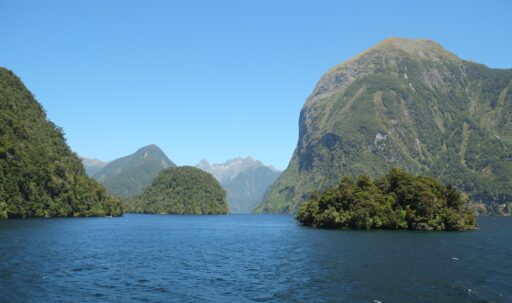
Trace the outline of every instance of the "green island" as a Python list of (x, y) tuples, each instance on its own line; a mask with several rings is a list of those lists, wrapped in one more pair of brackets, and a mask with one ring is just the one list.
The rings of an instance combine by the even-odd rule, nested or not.
[(355, 180), (347, 176), (343, 177), (338, 185), (327, 189), (321, 194), (313, 194), (308, 201), (302, 204), (297, 215), (298, 220), (302, 225), (324, 228), (383, 229), (436, 230), (461, 230), (474, 229), (476, 225), (475, 213), (469, 209), (468, 204), (461, 192), (451, 185), (444, 185), (435, 178), (424, 176), (416, 176), (394, 167), (385, 175), (375, 180), (365, 175), (361, 175)]
[(115, 216), (122, 215), (123, 209), (120, 200), (109, 195), (101, 185), (87, 176), (81, 161), (66, 143), (62, 129), (47, 119), (45, 111), (15, 74), (4, 68), (0, 68), (0, 218), (53, 217), (102, 216)]
[(125, 208), (127, 212), (155, 214), (184, 214), (200, 215), (227, 214), (229, 211), (225, 192), (219, 183), (212, 175), (194, 167), (186, 166), (180, 167), (173, 167), (162, 170), (147, 189), (140, 195), (134, 198), (125, 200)]

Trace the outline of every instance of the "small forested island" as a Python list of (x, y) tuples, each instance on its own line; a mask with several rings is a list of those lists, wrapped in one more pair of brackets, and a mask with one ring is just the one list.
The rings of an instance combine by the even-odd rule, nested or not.
[(343, 177), (339, 184), (324, 191), (321, 195), (315, 194), (300, 207), (297, 218), (302, 225), (324, 228), (382, 229), (437, 230), (461, 230), (474, 229), (476, 225), (475, 213), (470, 210), (461, 192), (452, 186), (442, 184), (435, 178), (424, 176), (415, 176), (395, 167), (385, 175), (375, 180), (365, 175), (358, 177), (355, 181), (350, 177)]
[(109, 195), (101, 185), (87, 176), (81, 161), (66, 143), (62, 129), (47, 119), (44, 109), (14, 73), (4, 68), (0, 68), (0, 218), (53, 217), (102, 216), (113, 216), (122, 215), (123, 210), (120, 200)]
[(162, 170), (147, 189), (140, 195), (131, 199), (126, 199), (125, 206), (127, 212), (155, 214), (185, 214), (200, 215), (227, 214), (229, 211), (225, 192), (219, 183), (212, 175), (194, 167), (186, 166), (180, 167), (173, 167)]

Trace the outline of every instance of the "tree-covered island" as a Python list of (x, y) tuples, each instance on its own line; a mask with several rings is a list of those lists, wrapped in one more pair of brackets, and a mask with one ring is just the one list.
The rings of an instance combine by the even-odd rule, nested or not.
[(423, 176), (415, 176), (395, 167), (385, 175), (375, 180), (365, 175), (359, 177), (355, 180), (349, 177), (343, 177), (338, 185), (327, 189), (321, 194), (314, 194), (300, 207), (297, 218), (302, 225), (324, 228), (384, 229), (437, 230), (464, 230), (476, 228), (476, 220), (474, 212), (469, 210), (468, 205), (461, 192), (451, 185), (444, 185), (435, 178)]
[(140, 195), (132, 199), (126, 199), (125, 208), (127, 212), (161, 214), (187, 214), (198, 215), (227, 214), (229, 211), (225, 192), (219, 183), (212, 175), (194, 167), (186, 166), (180, 167), (173, 167), (162, 170), (149, 187)]

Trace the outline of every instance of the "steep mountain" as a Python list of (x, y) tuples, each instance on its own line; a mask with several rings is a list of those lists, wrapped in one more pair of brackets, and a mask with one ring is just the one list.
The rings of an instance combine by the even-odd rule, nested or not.
[(196, 215), (207, 214), (226, 214), (229, 212), (226, 198), (226, 194), (218, 182), (212, 175), (197, 168), (184, 166), (185, 167), (173, 167), (162, 170), (147, 189), (139, 196), (135, 198), (127, 200), (127, 210), (139, 213), (178, 214), (192, 214)]
[(273, 212), (295, 212), (299, 204), (309, 197), (312, 192), (324, 189), (337, 183), (343, 175), (355, 176), (365, 174), (375, 177), (382, 175), (392, 167), (401, 167), (413, 173), (430, 175), (451, 184), (470, 194), (471, 200), (489, 203), (499, 203), (512, 200), (512, 69), (494, 69), (472, 62), (463, 60), (442, 48), (438, 43), (429, 40), (390, 38), (350, 60), (335, 67), (323, 75), (301, 110), (299, 121), (299, 140), (288, 167), (272, 187), (258, 211)]
[(57, 126), (47, 119), (44, 109), (35, 99), (17, 76), (5, 68), (0, 68), (0, 218), (50, 217), (89, 216), (122, 215), (122, 209), (120, 201), (108, 195), (103, 187), (95, 181), (87, 176), (81, 161), (77, 155), (71, 151), (66, 143), (62, 129)]
[(87, 174), (92, 177), (93, 176), (109, 163), (110, 162), (90, 158), (82, 157), (81, 159), (84, 166)]
[(105, 186), (109, 193), (119, 197), (131, 197), (140, 194), (150, 185), (152, 181), (158, 174), (163, 169), (176, 166), (164, 153), (157, 145), (149, 145), (138, 150), (133, 154), (120, 158), (109, 163), (102, 169), (93, 176), (97, 180)]
[(227, 193), (227, 197), (230, 210), (233, 213), (248, 213), (255, 209), (263, 200), (264, 194), (268, 190), (269, 186), (273, 184), (281, 172), (271, 166), (267, 166), (260, 162), (250, 157), (245, 158), (235, 158), (227, 161), (221, 164), (215, 164), (211, 165), (205, 160), (203, 160), (195, 166), (215, 176)]

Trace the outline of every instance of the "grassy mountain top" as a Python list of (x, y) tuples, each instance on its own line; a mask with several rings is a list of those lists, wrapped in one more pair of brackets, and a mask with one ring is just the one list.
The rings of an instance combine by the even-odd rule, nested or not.
[(385, 39), (376, 45), (354, 57), (340, 64), (329, 70), (326, 74), (327, 75), (331, 74), (344, 67), (354, 64), (362, 64), (366, 58), (379, 55), (383, 58), (384, 57), (402, 56), (406, 55), (418, 59), (439, 61), (441, 59), (451, 60), (456, 62), (461, 60), (454, 54), (446, 50), (437, 42), (429, 39), (410, 39), (394, 37)]

